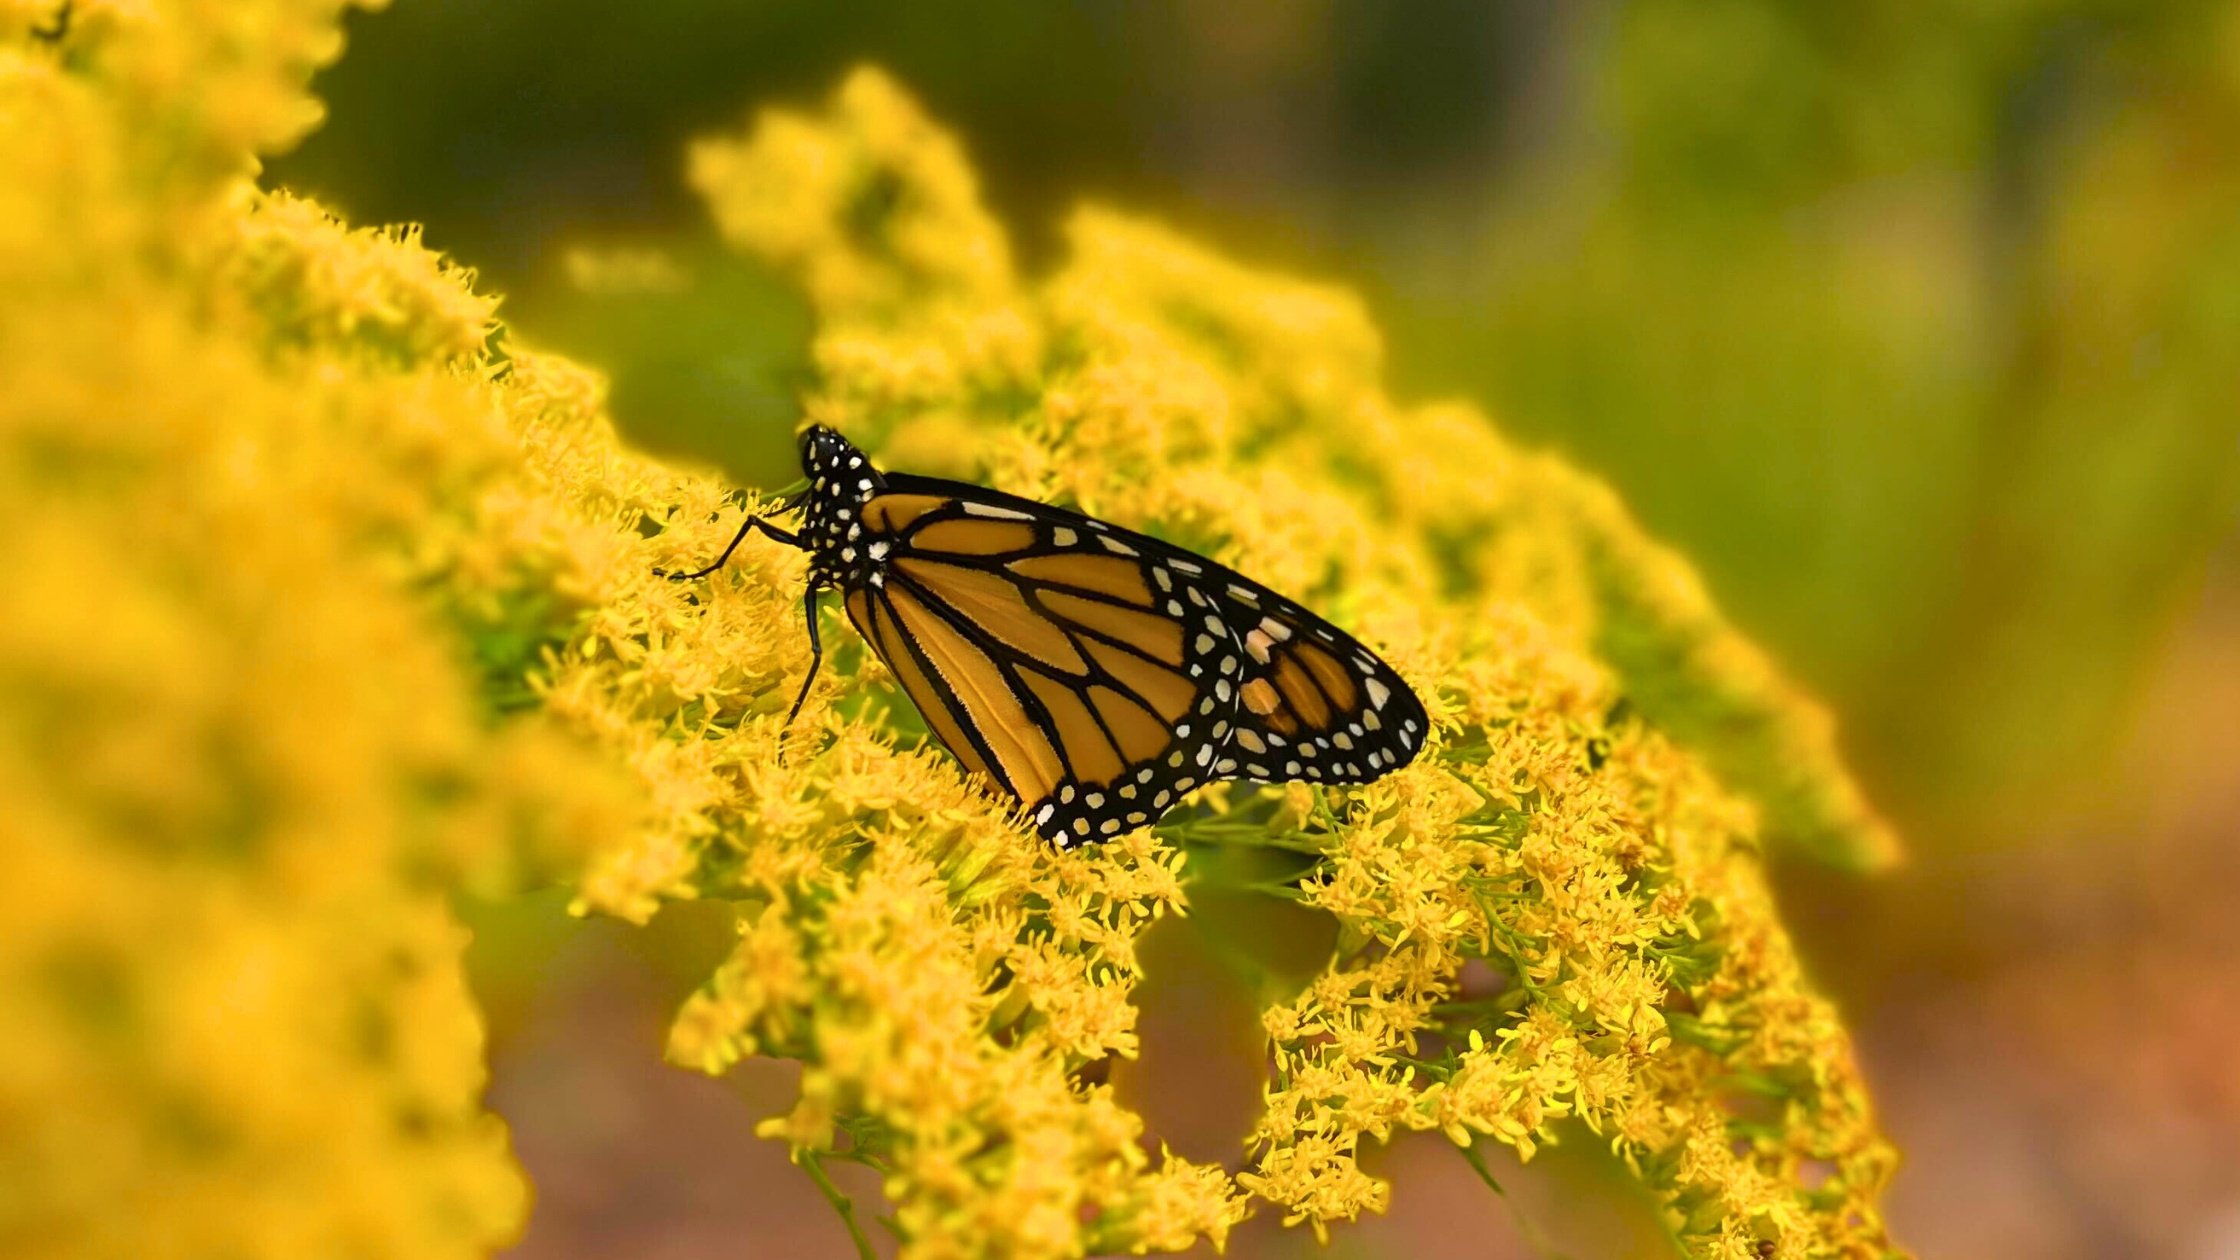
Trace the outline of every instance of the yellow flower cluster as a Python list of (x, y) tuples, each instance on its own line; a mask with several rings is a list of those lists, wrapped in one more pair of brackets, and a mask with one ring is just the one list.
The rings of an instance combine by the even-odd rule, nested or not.
[[(1062, 1256), (1217, 1244), (1260, 1201), (1319, 1229), (1384, 1201), (1354, 1162), (1363, 1142), (1412, 1127), (1531, 1149), (1575, 1116), (1663, 1196), (1674, 1232), (1702, 1255), (1871, 1255), (1885, 1250), (1873, 1200), (1889, 1167), (1839, 1027), (1799, 978), (1754, 856), (1760, 828), (1863, 865), (1891, 847), (1833, 760), (1826, 731), (1594, 482), (1504, 444), (1465, 408), (1403, 409), (1380, 392), (1376, 335), (1345, 296), (1231, 266), (1139, 222), (1085, 213), (1060, 274), (1023, 282), (958, 150), (878, 75), (854, 76), (822, 117), (783, 116), (695, 151), (692, 172), (730, 238), (796, 274), (820, 313), (811, 411), (904, 468), (973, 475), (1179, 540), (1300, 594), (1391, 651), (1438, 718), (1440, 743), (1410, 770), (1363, 792), (1239, 791), (1112, 846), (1053, 854), (960, 776), (863, 648), (831, 623), (832, 664), (790, 729), (781, 719), (808, 661), (797, 553), (755, 542), (711, 581), (678, 587), (651, 572), (712, 555), (739, 519), (720, 482), (630, 454), (613, 437), (593, 374), (500, 338), (490, 301), (406, 234), (352, 231), (307, 203), (253, 189), (255, 159), (316, 119), (303, 81), (336, 47), (337, 0), (0, 2), (0, 578), (0, 795), (10, 879), (0, 884), (0, 1241), (25, 1256), (474, 1256), (517, 1228), (525, 1193), (480, 1091), (479, 1035), (446, 896), (567, 874), (584, 908), (641, 920), (668, 898), (715, 897), (736, 908), (737, 947), (674, 1024), (671, 1057), (710, 1072), (757, 1053), (802, 1063), (799, 1104), (769, 1125), (817, 1180), (834, 1157), (878, 1168), (906, 1256)], [(1185, 855), (1211, 837), (1296, 851), (1308, 865), (1290, 894), (1339, 918), (1342, 948), (1322, 977), (1266, 1015), (1277, 1069), (1242, 1173), (1145, 1152), (1143, 1125), (1085, 1068), (1133, 1052), (1139, 936), (1186, 902)]]
[[(691, 171), (730, 241), (797, 276), (819, 313), (811, 416), (868, 443), (893, 466), (973, 477), (1174, 539), (1309, 598), (1390, 651), (1430, 704), (1442, 739), (1414, 768), (1359, 792), (1270, 791), (1171, 819), (1158, 835), (1076, 858), (1021, 851), (977, 802), (948, 790), (949, 764), (909, 762), (907, 793), (857, 779), (872, 719), (908, 728), (890, 696), (822, 714), (878, 674), (854, 655), (815, 698), (789, 770), (762, 749), (739, 762), (745, 832), (676, 875), (762, 906), (735, 959), (679, 1025), (682, 1057), (712, 1068), (748, 1048), (805, 1057), (809, 1083), (787, 1136), (821, 1150), (835, 1127), (882, 1151), (933, 1117), (986, 1135), (994, 1096), (970, 1083), (1003, 1058), (1040, 1107), (1105, 1114), (1096, 1090), (1065, 1091), (1059, 1076), (1085, 1058), (1128, 1051), (1126, 934), (1077, 935), (1080, 898), (1116, 927), (1180, 905), (1173, 853), (1214, 838), (1310, 855), (1293, 895), (1341, 921), (1341, 953), (1306, 991), (1265, 1013), (1276, 1063), (1241, 1189), (1318, 1228), (1383, 1206), (1387, 1189), (1356, 1166), (1363, 1142), (1434, 1127), (1465, 1147), (1487, 1135), (1528, 1156), (1572, 1117), (1608, 1143), (1665, 1202), (1674, 1235), (1698, 1255), (1879, 1255), (1888, 1251), (1874, 1203), (1892, 1165), (1833, 1013), (1803, 985), (1759, 870), (1758, 836), (1771, 833), (1853, 866), (1887, 861), (1895, 846), (1836, 762), (1827, 720), (1718, 619), (1689, 569), (1645, 539), (1604, 488), (1553, 460), (1515, 451), (1467, 407), (1402, 407), (1382, 393), (1376, 333), (1348, 296), (1236, 266), (1138, 220), (1087, 210), (1071, 226), (1072, 259), (1046, 282), (1022, 281), (957, 152), (885, 77), (859, 71), (817, 118), (779, 112), (695, 150)], [(691, 656), (706, 622), (776, 625), (797, 582), (799, 558), (762, 546), (664, 641)], [(1016, 1175), (908, 1162), (887, 1188), (912, 1213), (933, 1175), (973, 1190), (930, 1218), (975, 1231), (1041, 1215)], [(738, 646), (732, 707), (771, 712), (803, 659), (796, 635), (775, 649)], [(901, 886), (882, 878), (866, 936), (859, 882), (954, 829), (964, 836), (966, 881), (942, 839)], [(679, 558), (707, 554), (723, 533), (697, 499), (676, 516)], [(916, 1061), (970, 1032), (946, 1012), (959, 1003), (1000, 1036), (925, 1072)], [(924, 911), (897, 900), (941, 891), (950, 891), (924, 953), (890, 944)], [(829, 847), (836, 830), (849, 857), (777, 869), (789, 833)], [(1216, 1174), (1194, 1170), (1199, 1220), (1231, 1220)], [(1001, 1151), (1018, 1148), (1017, 1121), (1000, 1117)], [(769, 739), (742, 722), (722, 743)], [(1493, 979), (1468, 991), (1472, 963)]]
[(513, 888), (634, 824), (638, 789), (541, 715), (501, 716), (461, 647), (478, 609), (430, 604), (418, 591), (445, 584), (504, 599), (479, 500), (523, 479), (506, 416), (523, 387), (490, 382), (480, 361), (493, 307), (406, 238), (347, 232), (299, 202), (257, 199), (245, 179), (256, 149), (291, 138), (315, 113), (303, 80), (334, 43), (333, 3), (78, 3), (64, 26), (56, 3), (0, 6), (0, 721), (0, 1252), (27, 1257), (477, 1257), (516, 1232), (528, 1199), (497, 1120), (483, 1111), (481, 1022), (464, 984), (452, 890)]

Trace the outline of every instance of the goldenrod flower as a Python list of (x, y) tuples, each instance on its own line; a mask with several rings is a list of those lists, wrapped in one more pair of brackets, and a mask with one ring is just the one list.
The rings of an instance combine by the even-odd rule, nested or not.
[[(693, 174), (731, 240), (797, 276), (820, 315), (811, 414), (887, 451), (893, 465), (975, 477), (1175, 539), (1317, 601), (1391, 651), (1439, 719), (1442, 739), (1415, 767), (1354, 793), (1231, 793), (1229, 814), (1170, 820), (1163, 841), (1218, 831), (1320, 855), (1298, 896), (1338, 917), (1349, 946), (1304, 993), (1266, 1013), (1276, 1066), (1241, 1188), (1317, 1228), (1384, 1206), (1387, 1190), (1355, 1165), (1361, 1142), (1434, 1127), (1464, 1145), (1488, 1136), (1530, 1155), (1566, 1117), (1582, 1119), (1672, 1204), (1674, 1231), (1706, 1253), (1771, 1243), (1779, 1254), (1881, 1253), (1874, 1199), (1890, 1166), (1835, 1019), (1803, 986), (1757, 867), (1757, 839), (1768, 832), (1860, 866), (1888, 859), (1892, 842), (1835, 763), (1827, 720), (1718, 619), (1686, 566), (1643, 538), (1604, 488), (1552, 460), (1514, 451), (1466, 407), (1403, 408), (1381, 391), (1379, 339), (1352, 298), (1227, 263), (1152, 225), (1097, 210), (1076, 217), (1068, 265), (1041, 283), (1020, 279), (959, 155), (890, 82), (867, 70), (841, 85), (827, 115), (765, 114), (743, 136), (699, 145)], [(990, 806), (924, 785), (936, 818), (853, 811), (869, 855), (835, 854), (814, 882), (919, 848), (948, 861), (950, 825), (971, 837), (977, 895), (951, 898), (940, 916), (979, 950), (953, 982), (920, 966), (876, 1004), (898, 1012), (980, 1002), (975, 1023), (1027, 1019), (998, 1055), (1012, 1080), (1065, 1071), (1081, 1059), (1127, 1053), (1128, 915), (1076, 936), (1093, 871), (1106, 905), (1147, 898), (1154, 913), (1182, 907), (1181, 889), (1140, 884), (1175, 861), (1143, 837), (1087, 855), (1047, 856), (973, 827)], [(949, 1177), (914, 1170), (927, 1118), (954, 1115), (975, 1071), (958, 1060), (920, 1095), (899, 1086), (885, 1059), (831, 1093), (829, 1036), (877, 1015), (832, 1000), (843, 978), (812, 984), (806, 1017), (770, 1002), (746, 955), (688, 1011), (686, 1056), (714, 1067), (750, 1045), (777, 1012), (826, 1094), (877, 1119), (906, 1214)], [(725, 865), (725, 884), (808, 926), (793, 958), (832, 968), (835, 928), (807, 886), (761, 879), (772, 837), (760, 828)], [(743, 579), (716, 583), (706, 617), (728, 620), (740, 600), (784, 618), (792, 558), (761, 548)], [(1020, 1185), (988, 1172), (924, 1222), (949, 1230), (989, 1194), (1024, 1212)], [(1458, 1000), (1463, 964), (1492, 961), (1509, 987), (1488, 1001)], [(679, 559), (716, 546), (722, 526), (679, 514)], [(1737, 1079), (1767, 1092), (1772, 1118), (1726, 1113)], [(832, 758), (874, 736), (853, 720), (828, 727)], [(720, 1006), (736, 1032), (710, 1053), (707, 1022)], [(1098, 949), (1120, 988), (1098, 985), (1080, 950)], [(947, 762), (907, 766), (945, 781)], [(1059, 1104), (1035, 1124), (1069, 1123)]]
[[(797, 275), (820, 315), (810, 412), (909, 468), (968, 474), (1182, 541), (1306, 597), (1390, 652), (1438, 720), (1438, 743), (1410, 769), (1358, 792), (1224, 790), (1158, 828), (1089, 851), (1050, 852), (932, 748), (875, 662), (842, 649), (789, 730), (783, 713), (807, 664), (796, 553), (754, 544), (711, 581), (678, 587), (652, 571), (711, 555), (738, 519), (725, 485), (630, 453), (612, 435), (595, 374), (504, 337), (491, 299), (405, 234), (352, 231), (309, 204), (249, 185), (256, 158), (316, 118), (302, 81), (337, 45), (327, 0), (80, 2), (57, 44), (51, 3), (0, 8), (0, 489), (0, 775), (10, 872), (0, 894), (0, 1158), (13, 1170), (0, 1236), (32, 1255), (477, 1255), (509, 1236), (525, 1198), (495, 1121), (479, 1109), (479, 1037), (446, 894), (568, 877), (583, 909), (641, 921), (668, 898), (718, 898), (736, 910), (734, 953), (676, 1019), (670, 1057), (711, 1072), (758, 1053), (802, 1063), (798, 1105), (764, 1126), (809, 1168), (843, 1157), (878, 1168), (907, 1256), (1064, 1256), (1214, 1244), (1259, 1203), (1320, 1231), (1387, 1201), (1357, 1161), (1363, 1142), (1424, 1128), (1531, 1152), (1575, 1116), (1662, 1197), (1673, 1232), (1702, 1255), (1882, 1254), (1875, 1199), (1889, 1168), (1840, 1025), (1802, 980), (1761, 878), (1761, 833), (1863, 865), (1891, 848), (1832, 757), (1825, 720), (1715, 617), (1693, 578), (1587, 477), (1509, 446), (1466, 407), (1404, 408), (1381, 392), (1377, 335), (1347, 295), (1242, 269), (1144, 222), (1085, 211), (1058, 275), (1022, 279), (957, 147), (878, 74), (854, 75), (822, 116), (780, 115), (695, 149), (692, 172), (730, 238)], [(1134, 1051), (1139, 934), (1188, 903), (1187, 845), (1211, 834), (1310, 854), (1296, 897), (1337, 917), (1345, 948), (1306, 990), (1265, 1012), (1274, 1063), (1263, 1116), (1236, 1173), (1145, 1150), (1143, 1124), (1081, 1069)], [(1506, 977), (1497, 995), (1461, 992), (1473, 959)], [(670, 276), (646, 258), (600, 276)]]
[(244, 180), (256, 150), (292, 137), (317, 113), (301, 83), (335, 43), (333, 4), (79, 4), (57, 45), (52, 3), (0, 9), (0, 445), (0, 834), (8, 876), (0, 882), (0, 1247), (18, 1256), (477, 1256), (510, 1237), (527, 1203), (500, 1124), (480, 1107), (481, 1038), (446, 894), (464, 884), (497, 891), (555, 872), (638, 817), (637, 788), (582, 740), (523, 704), (499, 715), (529, 661), (494, 660), (488, 678), (463, 666), (486, 611), (531, 588), (513, 579), (528, 552), (495, 536), (483, 500), (528, 480), (483, 357), (492, 304), (406, 237), (350, 232), (301, 203), (257, 197)]

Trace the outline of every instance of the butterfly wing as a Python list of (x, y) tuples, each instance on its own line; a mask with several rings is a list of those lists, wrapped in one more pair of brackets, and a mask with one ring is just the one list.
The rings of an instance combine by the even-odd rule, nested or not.
[(1229, 570), (1208, 567), (1212, 599), (1235, 636), (1242, 664), (1236, 681), (1237, 705), (1213, 769), (1218, 776), (1269, 782), (1303, 781), (1334, 784), (1358, 784), (1373, 781), (1411, 762), (1428, 734), (1428, 720), (1419, 698), (1392, 668), (1348, 634), (1290, 600)]
[(886, 473), (882, 491), (864, 504), (862, 546), (877, 566), (846, 589), (848, 615), (961, 763), (1018, 796), (1044, 836), (1065, 848), (1153, 822), (1187, 791), (1216, 777), (1358, 782), (1378, 777), (1412, 758), (1425, 730), (1422, 707), (1396, 675), (1350, 637), (1290, 601), (1202, 557), (1073, 512), (962, 483)]

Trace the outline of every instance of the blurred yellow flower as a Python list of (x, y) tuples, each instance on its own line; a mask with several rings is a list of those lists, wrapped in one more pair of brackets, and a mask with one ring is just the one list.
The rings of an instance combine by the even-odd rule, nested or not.
[[(677, 587), (652, 574), (717, 550), (740, 510), (720, 481), (633, 455), (614, 439), (594, 374), (501, 336), (491, 300), (406, 233), (355, 232), (305, 202), (252, 187), (256, 158), (316, 120), (303, 81), (338, 45), (332, 0), (79, 2), (56, 39), (58, 5), (9, 0), (0, 19), (0, 547), (0, 777), (10, 874), (0, 897), (0, 1153), (0, 1240), (26, 1255), (479, 1255), (511, 1235), (526, 1197), (480, 1091), (479, 1033), (446, 895), (570, 877), (581, 908), (642, 921), (667, 898), (719, 898), (736, 910), (734, 953), (676, 1018), (669, 1056), (711, 1072), (758, 1053), (802, 1063), (798, 1105), (765, 1125), (815, 1175), (833, 1157), (877, 1168), (906, 1256), (1062, 1256), (1217, 1245), (1261, 1201), (1319, 1231), (1387, 1201), (1361, 1146), (1411, 1128), (1534, 1151), (1575, 1116), (1661, 1196), (1674, 1234), (1703, 1255), (1885, 1254), (1875, 1199), (1890, 1168), (1840, 1025), (1802, 981), (1758, 868), (1761, 833), (1865, 866), (1894, 849), (1833, 758), (1826, 720), (1717, 618), (1686, 566), (1648, 542), (1591, 478), (1509, 446), (1466, 407), (1401, 407), (1381, 392), (1377, 334), (1347, 295), (1242, 269), (1138, 220), (1084, 211), (1056, 276), (1022, 280), (956, 146), (877, 73), (851, 76), (823, 115), (780, 114), (694, 149), (691, 171), (729, 239), (795, 275), (818, 309), (817, 380), (804, 408), (908, 468), (970, 475), (1175, 539), (1303, 595), (1389, 651), (1432, 706), (1440, 742), (1410, 770), (1361, 792), (1230, 791), (1122, 842), (1064, 855), (1038, 846), (934, 749), (873, 661), (842, 646), (792, 729), (781, 719), (807, 663), (796, 553), (752, 544), (710, 582)], [(1187, 905), (1186, 853), (1205, 841), (1282, 846), (1312, 863), (1286, 895), (1337, 917), (1344, 946), (1317, 980), (1264, 1014), (1274, 1054), (1264, 1113), (1237, 1173), (1146, 1150), (1142, 1123), (1084, 1068), (1137, 1050), (1132, 997), (1143, 930)], [(675, 279), (657, 257), (580, 274)], [(1503, 977), (1493, 993), (1465, 987), (1471, 961)]]
[(481, 1028), (459, 965), (465, 935), (447, 906), (452, 889), (502, 890), (554, 872), (638, 816), (637, 789), (541, 713), (500, 713), (494, 678), (469, 667), (458, 630), (477, 631), (477, 601), (507, 599), (501, 575), (475, 572), (489, 548), (484, 502), (524, 476), (503, 416), (514, 390), (489, 383), (482, 362), (492, 306), (406, 236), (351, 233), (299, 201), (259, 198), (245, 181), (256, 150), (289, 139), (317, 114), (302, 81), (335, 44), (335, 4), (98, 4), (81, 0), (57, 43), (56, 4), (10, 5), (0, 30), (0, 498), (0, 793), (7, 876), (0, 884), (0, 1249), (19, 1256), (462, 1257), (485, 1254), (517, 1230), (528, 1198), (496, 1119), (481, 1109)]

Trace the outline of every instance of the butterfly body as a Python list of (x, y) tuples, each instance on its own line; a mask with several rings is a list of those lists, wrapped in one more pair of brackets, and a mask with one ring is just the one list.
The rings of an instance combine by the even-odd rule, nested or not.
[(963, 483), (880, 471), (840, 435), (820, 425), (803, 435), (802, 460), (810, 488), (791, 502), (803, 513), (798, 535), (751, 517), (731, 546), (753, 528), (811, 554), (806, 601), (813, 649), (817, 593), (837, 588), (851, 621), (917, 705), (936, 737), (967, 767), (1016, 796), (1040, 834), (1061, 848), (1101, 840), (1153, 823), (1192, 789), (1221, 779), (1361, 784), (1412, 761), (1428, 731), (1422, 704), (1393, 671), (1354, 639), (1275, 592), (1199, 555), (1069, 510)]

